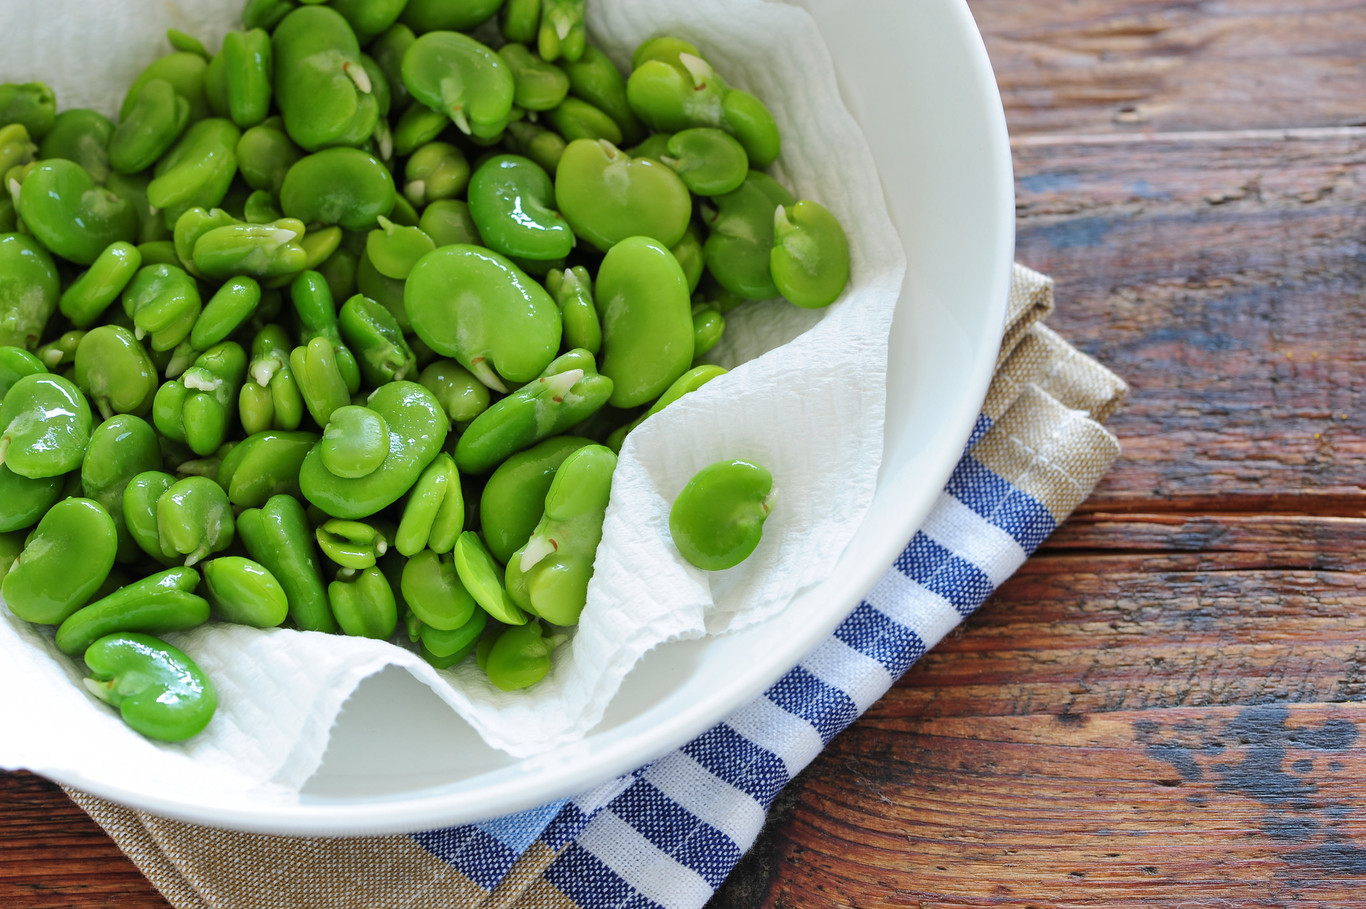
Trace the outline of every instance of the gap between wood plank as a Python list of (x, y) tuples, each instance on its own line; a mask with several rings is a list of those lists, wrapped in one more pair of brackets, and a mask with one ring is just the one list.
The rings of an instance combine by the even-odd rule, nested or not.
[(1010, 143), (1012, 148), (1045, 147), (1083, 144), (1106, 145), (1141, 144), (1171, 144), (1205, 142), (1285, 141), (1294, 140), (1313, 141), (1331, 139), (1366, 139), (1366, 126), (1347, 126), (1343, 127), (1308, 127), (1302, 128), (1207, 131), (1079, 134), (1051, 134), (1011, 136)]

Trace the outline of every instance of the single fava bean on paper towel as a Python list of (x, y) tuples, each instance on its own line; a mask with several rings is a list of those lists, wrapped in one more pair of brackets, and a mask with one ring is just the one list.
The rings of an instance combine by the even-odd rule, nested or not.
[(718, 461), (704, 468), (691, 478), (677, 496), (670, 511), (669, 525), (673, 541), (688, 563), (705, 570), (722, 570), (736, 566), (749, 557), (760, 541), (764, 524), (774, 505), (775, 493), (771, 474), (764, 467), (739, 459)]
[(189, 657), (178, 649), (152, 636), (138, 633), (119, 633), (100, 638), (85, 651), (84, 659), (91, 672), (84, 685), (96, 697), (116, 708), (129, 726), (147, 737), (170, 742), (183, 741), (196, 735), (207, 726), (217, 708), (217, 693), (212, 683)]

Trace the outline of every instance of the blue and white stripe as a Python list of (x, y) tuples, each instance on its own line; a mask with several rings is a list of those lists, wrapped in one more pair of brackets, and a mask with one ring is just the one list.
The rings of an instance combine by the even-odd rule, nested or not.
[[(673, 753), (596, 794), (492, 822), (415, 835), (414, 840), (490, 890), (518, 852), (537, 840), (557, 852), (542, 877), (579, 909), (636, 909), (702, 906), (753, 843), (776, 796), (838, 734), (881, 697), (914, 662), (990, 595), (1056, 527), (1057, 519), (1046, 506), (979, 461), (969, 447), (929, 517), (889, 570), (833, 634), (755, 701)], [(987, 435), (993, 422), (983, 416), (974, 432), (970, 447)]]

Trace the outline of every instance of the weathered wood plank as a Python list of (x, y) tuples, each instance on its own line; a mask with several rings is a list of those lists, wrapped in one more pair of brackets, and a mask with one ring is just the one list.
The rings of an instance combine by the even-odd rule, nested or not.
[[(1366, 708), (1353, 704), (1304, 704), (1125, 711), (1095, 716), (959, 717), (898, 721), (894, 737), (879, 728), (880, 704), (802, 777), (800, 798), (786, 807), (783, 825), (748, 862), (764, 863), (770, 875), (761, 904), (774, 907), (932, 906), (1193, 905), (1281, 906), (1295, 899), (1354, 905), (1366, 870), (1366, 797), (1355, 783), (1366, 770), (1366, 758), (1358, 745), (1366, 725)], [(729, 893), (713, 903), (718, 909), (758, 903), (728, 902)]]
[(106, 834), (54, 784), (29, 773), (0, 773), (0, 869), (0, 906), (26, 909), (165, 909), (169, 905)]
[(1365, 503), (1358, 464), (1366, 454), (1366, 382), (1361, 381), (1366, 340), (1366, 129), (1308, 133), (1168, 136), (1142, 140), (1018, 144), (1019, 210), (1017, 257), (1056, 279), (1058, 307), (1049, 324), (1125, 377), (1134, 389), (1111, 425), (1123, 444), (1123, 456), (1087, 507), (1107, 511), (1266, 510), (1357, 515)]
[(1366, 46), (1366, 5), (1358, 0), (1301, 0), (1291, 3), (1244, 0), (1210, 3), (1193, 0), (1083, 0), (1044, 4), (1014, 0), (969, 0), (997, 74), (1012, 134), (1140, 132), (1359, 125), (1366, 122), (1361, 89), (1362, 46)]

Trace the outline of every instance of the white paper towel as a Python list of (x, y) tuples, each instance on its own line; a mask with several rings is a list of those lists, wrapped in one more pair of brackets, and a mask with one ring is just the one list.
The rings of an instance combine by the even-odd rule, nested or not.
[[(76, 778), (95, 761), (113, 768), (130, 791), (245, 791), (263, 788), (295, 794), (317, 768), (340, 706), (362, 680), (390, 664), (404, 667), (465, 717), (490, 744), (520, 758), (576, 741), (598, 722), (625, 675), (644, 653), (663, 642), (734, 630), (774, 616), (799, 591), (827, 577), (871, 502), (882, 452), (888, 334), (904, 271), (902, 248), (887, 212), (870, 150), (839, 96), (833, 65), (813, 21), (800, 9), (759, 0), (590, 0), (591, 38), (623, 66), (640, 40), (667, 32), (691, 39), (730, 81), (766, 101), (783, 132), (783, 154), (771, 172), (798, 195), (826, 204), (845, 226), (851, 243), (853, 284), (837, 305), (814, 314), (778, 300), (748, 305), (729, 314), (724, 340), (708, 358), (733, 370), (679, 401), (632, 433), (621, 453), (587, 607), (572, 642), (556, 651), (552, 674), (527, 692), (505, 693), (493, 688), (472, 661), (440, 673), (406, 649), (387, 643), (319, 634), (213, 625), (171, 637), (212, 676), (220, 693), (220, 710), (204, 734), (183, 745), (154, 744), (133, 733), (78, 685), (83, 667), (54, 649), (49, 629), (35, 629), (0, 609), (0, 765)], [(201, 37), (211, 49), (238, 20), (241, 0), (179, 0), (150, 7), (134, 0), (5, 0), (0, 18), (8, 52), (0, 64), (0, 82), (42, 79), (55, 87), (61, 107), (92, 106), (112, 115), (139, 68), (167, 49), (161, 34), (171, 26)], [(672, 499), (692, 474), (714, 460), (749, 458), (770, 468), (779, 497), (756, 553), (738, 568), (709, 574), (684, 563), (668, 539), (667, 514)]]

